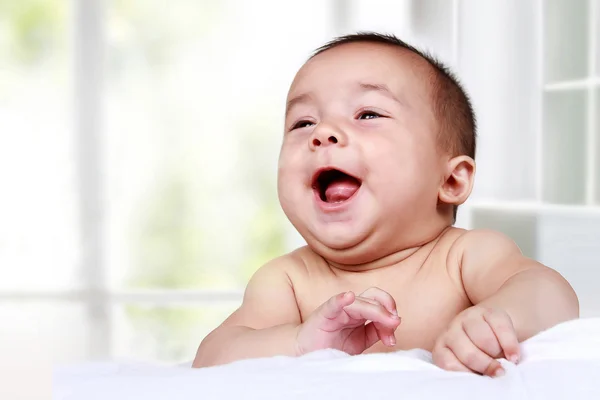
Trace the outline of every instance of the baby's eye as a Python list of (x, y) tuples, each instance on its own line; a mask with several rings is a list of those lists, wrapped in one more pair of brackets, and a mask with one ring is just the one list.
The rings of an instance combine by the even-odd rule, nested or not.
[(357, 119), (363, 119), (363, 120), (380, 118), (381, 116), (381, 115), (375, 112), (371, 111), (365, 111), (359, 114)]
[(302, 120), (303, 121), (299, 121), (293, 125), (291, 130), (303, 128), (308, 127), (314, 124), (314, 123), (310, 121)]

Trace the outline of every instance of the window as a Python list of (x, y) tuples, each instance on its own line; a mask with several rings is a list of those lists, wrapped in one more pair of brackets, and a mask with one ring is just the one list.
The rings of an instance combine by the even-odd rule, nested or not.
[(566, 2), (549, 0), (542, 3), (543, 24), (542, 29), (543, 55), (543, 113), (541, 137), (542, 147), (542, 188), (541, 195), (543, 203), (572, 206), (573, 212), (553, 212), (540, 219), (540, 257), (553, 263), (570, 282), (578, 293), (583, 316), (597, 316), (600, 312), (600, 302), (593, 283), (600, 277), (600, 251), (600, 212), (600, 134), (598, 96), (600, 89), (600, 70), (598, 64), (600, 53), (600, 3), (595, 0), (581, 0)]
[[(465, 210), (469, 227), (493, 228), (505, 232), (515, 240), (525, 254), (538, 260), (562, 273), (579, 294), (582, 316), (600, 316), (600, 299), (593, 284), (600, 278), (600, 200), (598, 196), (600, 181), (600, 142), (598, 95), (600, 89), (599, 58), (599, 3), (595, 0), (562, 1), (558, 0), (542, 0), (535, 2), (524, 2), (489, 5), (479, 2), (477, 11), (478, 25), (464, 21), (465, 30), (473, 29), (469, 35), (461, 36), (462, 53), (472, 53), (468, 65), (460, 64), (465, 76), (476, 83), (473, 89), (486, 99), (480, 114), (480, 128), (481, 150), (478, 154), (479, 170), (477, 185), (486, 189), (478, 192)], [(474, 19), (474, 2), (460, 1), (467, 19)], [(484, 8), (493, 9), (494, 18), (485, 12)], [(492, 30), (494, 36), (486, 37), (483, 32)], [(478, 30), (478, 38), (472, 35)]]
[(9, 334), (17, 338), (35, 320), (54, 362), (112, 357), (175, 361), (191, 360), (200, 340), (238, 306), (248, 277), (264, 262), (289, 250), (298, 240), (278, 204), (276, 192), (276, 166), (282, 131), (284, 99), (294, 73), (312, 50), (332, 36), (339, 22), (334, 9), (342, 4), (317, 0), (290, 3), (274, 1), (176, 1), (169, 4), (154, 0), (0, 1), (0, 179), (9, 190), (0, 210), (0, 262), (5, 276), (0, 283), (0, 315), (16, 320)]

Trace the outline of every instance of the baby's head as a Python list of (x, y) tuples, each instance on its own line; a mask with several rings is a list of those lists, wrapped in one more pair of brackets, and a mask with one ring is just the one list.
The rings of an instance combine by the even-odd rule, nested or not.
[(312, 248), (327, 259), (340, 264), (360, 264), (370, 262), (429, 241), (454, 222), (457, 207), (468, 198), (473, 185), (476, 131), (474, 114), (467, 95), (449, 70), (438, 61), (392, 36), (366, 33), (341, 37), (319, 48), (298, 72), (288, 93), (284, 138), (280, 156), (278, 183), (280, 202), (286, 215)]

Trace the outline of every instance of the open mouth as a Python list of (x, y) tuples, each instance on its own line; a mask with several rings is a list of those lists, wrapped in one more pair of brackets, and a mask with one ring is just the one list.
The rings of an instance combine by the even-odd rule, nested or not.
[(335, 169), (324, 169), (317, 172), (313, 179), (313, 190), (315, 190), (322, 201), (329, 203), (340, 203), (348, 200), (357, 192), (361, 185), (361, 181), (354, 177), (349, 175), (342, 171)]

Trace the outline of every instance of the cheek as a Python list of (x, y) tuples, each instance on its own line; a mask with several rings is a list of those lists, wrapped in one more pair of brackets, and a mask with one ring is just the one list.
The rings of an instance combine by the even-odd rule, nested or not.
[(289, 172), (289, 171), (284, 168), (281, 168), (278, 175), (277, 186), (277, 191), (279, 202), (285, 214), (288, 215), (293, 209), (294, 199), (299, 198), (295, 194), (296, 190), (294, 185), (289, 184), (293, 181)]
[(369, 165), (380, 174), (396, 176), (415, 168), (416, 161), (420, 158), (419, 149), (411, 139), (407, 137), (395, 137), (393, 138), (385, 137), (372, 141), (365, 150), (366, 155), (369, 159)]
[(305, 136), (298, 134), (290, 133), (285, 137), (281, 147), (279, 159), (280, 169), (282, 165), (287, 168), (295, 166), (298, 160), (300, 160), (304, 157), (307, 150), (308, 149), (307, 140)]
[(304, 181), (304, 167), (305, 163), (302, 159), (301, 153), (288, 146), (283, 146), (279, 157), (277, 178), (278, 190), (282, 196), (300, 190)]
[(278, 163), (278, 174), (287, 174), (295, 165), (294, 158), (297, 157), (297, 151), (294, 151), (294, 147), (290, 145), (290, 143), (286, 140), (283, 144), (280, 151)]
[(436, 162), (431, 150), (424, 144), (407, 137), (392, 141), (388, 140), (377, 144), (372, 143), (367, 152), (369, 160), (370, 169), (372, 173), (372, 181), (382, 190), (390, 192), (404, 192), (421, 193), (433, 176)]

